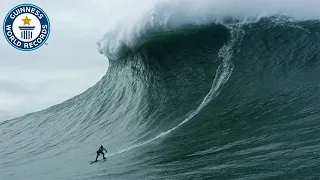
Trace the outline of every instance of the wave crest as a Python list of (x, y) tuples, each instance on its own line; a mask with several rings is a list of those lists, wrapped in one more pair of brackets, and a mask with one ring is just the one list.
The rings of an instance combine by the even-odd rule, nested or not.
[(198, 1), (186, 0), (173, 1), (163, 0), (148, 4), (140, 11), (136, 11), (135, 14), (122, 20), (119, 24), (107, 31), (102, 39), (97, 42), (98, 46), (99, 52), (112, 60), (118, 59), (121, 54), (128, 49), (132, 49), (143, 42), (150, 34), (150, 33), (170, 31), (182, 28), (192, 25), (196, 26), (208, 24), (222, 24), (228, 26), (238, 23), (244, 23), (255, 22), (264, 17), (268, 17), (276, 15), (284, 15), (293, 17), (298, 19), (319, 18), (320, 14), (315, 5), (320, 3), (314, 0), (308, 0), (302, 4), (300, 1), (290, 1), (286, 0), (280, 1), (273, 0), (266, 2), (259, 2), (251, 0), (247, 0), (235, 1), (231, 0), (225, 1), (216, 1), (202, 0)]

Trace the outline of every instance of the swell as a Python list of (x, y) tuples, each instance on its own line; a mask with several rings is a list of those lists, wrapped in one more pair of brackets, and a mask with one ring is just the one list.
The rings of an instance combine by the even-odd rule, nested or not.
[[(318, 90), (318, 78), (320, 54), (319, 21), (294, 21), (285, 17), (261, 18), (257, 23), (243, 24), (229, 31), (230, 35), (213, 53), (205, 53), (218, 42), (217, 38), (209, 39), (210, 35), (220, 31), (212, 31), (201, 40), (201, 35), (196, 34), (201, 45), (194, 43), (191, 36), (190, 41), (182, 41), (180, 45), (175, 44), (181, 32), (169, 32), (167, 40), (165, 34), (153, 35), (132, 54), (142, 54), (144, 65), (150, 66), (149, 72), (159, 75), (159, 83), (167, 100), (160, 102), (165, 104), (164, 109), (158, 109), (157, 114), (164, 112), (162, 116), (158, 116), (154, 119), (149, 119), (148, 122), (157, 122), (146, 128), (144, 132), (149, 132), (147, 138), (140, 138), (138, 142), (111, 155), (115, 155), (132, 150), (149, 156), (130, 157), (130, 161), (136, 162), (140, 157), (139, 165), (145, 169), (145, 174), (134, 173), (138, 179), (151, 172), (163, 168), (156, 177), (169, 178), (187, 178), (214, 177), (226, 179), (235, 179), (243, 177), (262, 178), (298, 178), (307, 177), (311, 179), (317, 177), (317, 168), (311, 165), (319, 160), (317, 151), (319, 140), (320, 127), (317, 123), (319, 103)], [(183, 96), (184, 91), (189, 95), (194, 93), (197, 89), (208, 90), (209, 93), (198, 91), (197, 100), (191, 100), (194, 105), (171, 117), (169, 111), (178, 111), (190, 102), (187, 96)], [(156, 146), (150, 145), (147, 149), (133, 150), (169, 134)], [(184, 86), (183, 79), (194, 79), (190, 86)], [(210, 76), (201, 76), (201, 71), (217, 73)], [(208, 86), (194, 85), (199, 81), (205, 81)], [(191, 53), (186, 55), (180, 50), (185, 48)], [(183, 67), (189, 65), (196, 75)], [(175, 92), (174, 97), (170, 96), (170, 90)], [(303, 159), (308, 156), (308, 163)], [(186, 34), (193, 34), (188, 30)], [(197, 169), (189, 173), (190, 169)], [(230, 170), (235, 171), (230, 175)], [(171, 62), (177, 62), (177, 66)], [(205, 61), (200, 61), (204, 57)], [(182, 74), (186, 76), (176, 76)], [(168, 119), (164, 118), (168, 114)]]
[[(0, 125), (4, 129), (2, 138), (11, 140), (3, 144), (3, 149), (7, 151), (14, 145), (17, 156), (13, 156), (11, 160), (4, 158), (8, 162), (25, 155), (45, 156), (49, 153), (53, 153), (53, 157), (62, 155), (71, 151), (73, 147), (79, 147), (78, 143), (96, 146), (96, 142), (107, 142), (111, 152), (117, 152), (130, 146), (153, 138), (166, 131), (171, 131), (174, 127), (179, 126), (195, 115), (218, 91), (219, 87), (227, 80), (232, 70), (232, 65), (228, 57), (218, 57), (219, 49), (229, 42), (229, 30), (222, 26), (213, 25), (206, 28), (195, 28), (191, 31), (187, 30), (188, 38), (179, 46), (179, 40), (186, 38), (182, 30), (173, 35), (167, 34), (169, 39), (177, 39), (168, 42), (158, 39), (147, 42), (141, 46), (134, 52), (130, 52), (123, 56), (122, 60), (112, 64), (108, 73), (94, 86), (82, 94), (63, 103), (35, 113), (29, 114), (11, 121), (4, 122)], [(15, 163), (31, 162), (34, 158), (30, 157)], [(25, 149), (24, 153), (19, 154), (18, 149)], [(159, 49), (164, 54), (158, 54)], [(196, 88), (189, 92), (192, 87)], [(177, 44), (168, 45), (173, 42)], [(205, 31), (207, 35), (202, 35)]]
[[(316, 120), (318, 116), (319, 99), (316, 93), (320, 90), (317, 85), (319, 68), (320, 25), (319, 21), (293, 21), (274, 18), (262, 18), (258, 22), (231, 26), (215, 24), (189, 27), (163, 32), (154, 32), (135, 48), (127, 48), (116, 61), (112, 61), (109, 71), (97, 84), (82, 94), (63, 103), (42, 111), (30, 114), (14, 120), (1, 123), (1, 171), (7, 176), (18, 180), (19, 174), (12, 177), (8, 172), (28, 170), (27, 163), (38, 167), (50, 162), (53, 166), (42, 169), (40, 173), (49, 174), (52, 168), (60, 173), (59, 167), (80, 164), (95, 156), (95, 147), (104, 144), (107, 148), (114, 161), (110, 164), (124, 170), (124, 163), (136, 163), (138, 167), (150, 172), (156, 167), (164, 169), (154, 179), (172, 176), (197, 178), (201, 175), (210, 177), (210, 172), (216, 172), (220, 177), (233, 178), (264, 172), (281, 177), (282, 173), (272, 174), (274, 164), (283, 169), (289, 168), (280, 162), (294, 163), (289, 160), (293, 158), (307, 166), (303, 159), (304, 154), (310, 156), (310, 162), (316, 164), (319, 127)], [(60, 176), (71, 177), (67, 174), (79, 174), (89, 168), (79, 165)], [(145, 148), (137, 148), (160, 139), (164, 137), (157, 147), (151, 145)], [(262, 159), (268, 169), (263, 169), (257, 162)], [(298, 169), (290, 165), (292, 172), (299, 176)], [(146, 174), (129, 172), (141, 178)], [(234, 169), (236, 174), (228, 174), (228, 168)], [(243, 173), (242, 168), (252, 168), (250, 172)], [(298, 149), (300, 154), (291, 153), (292, 148)], [(185, 172), (189, 169), (199, 169), (190, 173)], [(135, 155), (122, 155), (129, 151)], [(123, 179), (129, 178), (123, 173)], [(182, 165), (185, 170), (178, 169)], [(232, 165), (228, 162), (233, 158)]]
[[(148, 176), (152, 179), (163, 178), (175, 178), (179, 179), (194, 178), (240, 179), (244, 177), (255, 179), (288, 179), (314, 179), (319, 176), (318, 169), (315, 165), (319, 159), (319, 136), (320, 128), (318, 122), (319, 114), (317, 110), (320, 106), (319, 101), (319, 81), (318, 74), (320, 67), (320, 24), (319, 20), (309, 21), (293, 21), (276, 17), (274, 18), (264, 18), (255, 23), (245, 24), (239, 27), (240, 35), (236, 30), (230, 31), (231, 35), (235, 33), (240, 41), (234, 46), (222, 46), (217, 53), (228, 52), (231, 58), (232, 75), (224, 85), (220, 87), (220, 94), (213, 93), (214, 101), (206, 101), (203, 95), (201, 101), (193, 107), (189, 113), (176, 124), (149, 141), (145, 141), (137, 146), (143, 145), (171, 133), (159, 143), (152, 144), (146, 148), (132, 151), (141, 155), (137, 157), (131, 157), (129, 161), (136, 162), (141, 158), (139, 166), (145, 169), (144, 173), (133, 173), (137, 179)], [(219, 66), (209, 66), (207, 60), (205, 64), (206, 69)], [(120, 152), (135, 149), (135, 145)], [(231, 40), (237, 38), (230, 38), (225, 44), (230, 45)], [(224, 51), (228, 49), (222, 47), (232, 47), (233, 51)], [(190, 94), (195, 88), (190, 87)], [(209, 92), (215, 92), (213, 87)], [(158, 172), (153, 174), (147, 172)]]

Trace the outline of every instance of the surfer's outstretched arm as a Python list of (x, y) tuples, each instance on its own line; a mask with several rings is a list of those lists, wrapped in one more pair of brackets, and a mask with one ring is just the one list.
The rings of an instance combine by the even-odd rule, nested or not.
[(104, 149), (106, 152), (107, 154), (107, 151), (104, 147)]

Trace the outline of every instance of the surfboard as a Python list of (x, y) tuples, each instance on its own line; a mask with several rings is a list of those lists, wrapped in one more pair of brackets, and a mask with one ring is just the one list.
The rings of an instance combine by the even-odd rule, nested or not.
[(102, 159), (95, 161), (91, 161), (90, 164), (91, 164), (101, 161), (105, 161), (107, 159), (105, 158), (103, 159)]

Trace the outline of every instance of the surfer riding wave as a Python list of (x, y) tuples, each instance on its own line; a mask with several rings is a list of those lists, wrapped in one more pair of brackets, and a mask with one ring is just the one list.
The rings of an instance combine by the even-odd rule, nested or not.
[(107, 154), (107, 150), (101, 145), (98, 151), (97, 152), (96, 160), (95, 160), (96, 162), (98, 157), (101, 153), (103, 155), (103, 159), (106, 159), (104, 155), (103, 150), (105, 150)]

